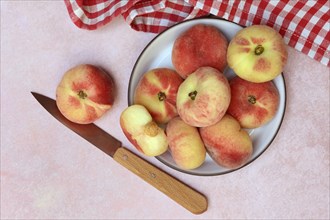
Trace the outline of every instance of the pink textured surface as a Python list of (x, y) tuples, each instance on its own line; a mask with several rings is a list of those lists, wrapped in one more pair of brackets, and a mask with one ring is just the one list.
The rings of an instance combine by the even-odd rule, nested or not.
[(267, 151), (253, 163), (236, 172), (220, 176), (210, 177), (198, 177), (177, 172), (167, 167), (154, 158), (146, 159), (205, 194), (209, 201), (209, 208), (205, 213), (196, 216), (190, 213), (144, 182), (52, 118), (33, 98), (29, 91), (36, 91), (54, 98), (56, 87), (65, 71), (78, 64), (89, 63), (101, 66), (110, 73), (117, 85), (117, 96), (112, 110), (95, 123), (122, 141), (124, 145), (136, 152), (127, 140), (119, 127), (119, 114), (127, 105), (127, 88), (131, 70), (141, 51), (155, 35), (133, 31), (121, 18), (96, 31), (80, 30), (73, 25), (62, 1), (53, 2), (1, 1), (1, 219), (10, 219), (139, 219), (235, 219), (239, 218), (260, 219), (329, 219), (329, 68), (290, 48), (288, 64), (285, 69), (285, 75), (288, 97), (285, 117), (278, 135)]

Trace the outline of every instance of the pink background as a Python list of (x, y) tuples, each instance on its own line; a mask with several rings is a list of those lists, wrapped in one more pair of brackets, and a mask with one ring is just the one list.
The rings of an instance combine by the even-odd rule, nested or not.
[(56, 87), (65, 71), (78, 64), (89, 63), (100, 66), (110, 73), (116, 82), (118, 94), (112, 110), (95, 123), (122, 141), (123, 145), (135, 152), (131, 144), (126, 139), (119, 126), (119, 116), (122, 110), (127, 107), (127, 90), (130, 73), (136, 60), (143, 49), (156, 35), (133, 31), (122, 18), (118, 18), (101, 29), (94, 31), (81, 30), (74, 26), (68, 15), (63, 1), (1, 1), (1, 218), (42, 219), (181, 219), (232, 219), (243, 218), (254, 219), (258, 218), (314, 219), (329, 219), (329, 68), (290, 48), (288, 64), (284, 71), (287, 88), (287, 107), (283, 123), (277, 137), (265, 153), (254, 162), (246, 167), (230, 174), (211, 177), (200, 177), (181, 173), (167, 167), (154, 158), (144, 158), (206, 195), (209, 201), (209, 209), (201, 215), (193, 215), (152, 187), (119, 165), (115, 161), (63, 126), (50, 116), (31, 95), (30, 91), (35, 91), (54, 98)]

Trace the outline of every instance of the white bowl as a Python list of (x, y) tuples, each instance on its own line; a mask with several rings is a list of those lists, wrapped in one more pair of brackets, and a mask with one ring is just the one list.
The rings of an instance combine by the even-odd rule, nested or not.
[[(200, 18), (198, 19), (188, 20), (177, 24), (156, 36), (144, 49), (137, 60), (131, 74), (128, 91), (128, 104), (131, 105), (133, 104), (134, 91), (142, 75), (151, 69), (163, 67), (174, 69), (171, 58), (173, 44), (177, 37), (191, 27), (198, 24), (212, 25), (219, 29), (229, 41), (231, 40), (238, 31), (242, 29), (242, 27), (234, 23), (225, 20), (214, 18)], [(169, 151), (157, 157), (163, 163), (172, 168), (185, 173), (204, 176), (217, 175), (228, 173), (243, 167), (250, 163), (260, 156), (270, 145), (279, 131), (284, 116), (286, 101), (286, 88), (283, 73), (273, 80), (273, 81), (279, 92), (280, 98), (279, 108), (274, 118), (270, 122), (263, 126), (256, 129), (251, 129), (247, 130), (252, 138), (254, 151), (252, 155), (247, 163), (240, 167), (235, 169), (230, 169), (220, 166), (213, 161), (209, 155), (207, 155), (204, 163), (198, 168), (191, 170), (185, 170), (177, 166), (172, 158), (172, 157)], [(228, 66), (224, 72), (228, 79), (232, 78), (235, 74)]]

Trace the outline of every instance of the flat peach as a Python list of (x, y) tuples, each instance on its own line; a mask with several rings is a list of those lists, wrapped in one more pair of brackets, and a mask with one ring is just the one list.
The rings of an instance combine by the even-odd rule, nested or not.
[(277, 77), (282, 72), (287, 60), (287, 52), (286, 45), (281, 35), (274, 29), (265, 25), (252, 25), (239, 31), (229, 43), (227, 54), (227, 59), (229, 67), (231, 67), (238, 76), (248, 81), (258, 83), (270, 81)]
[(209, 126), (218, 122), (226, 112), (231, 99), (230, 88), (228, 81), (224, 74), (212, 67), (201, 67), (186, 78), (179, 88), (177, 96), (177, 108), (179, 115), (183, 121), (192, 126), (201, 127)]
[(252, 141), (248, 134), (245, 130), (241, 129), (240, 125), (237, 120), (230, 115), (226, 114), (219, 122), (214, 125), (208, 127), (200, 128), (200, 134), (207, 150), (212, 159), (218, 164), (225, 167), (230, 168), (237, 168), (245, 164), (251, 156), (253, 150)]
[(178, 115), (176, 107), (176, 98), (178, 89), (183, 80), (174, 70), (167, 68), (157, 68), (148, 71), (143, 75), (138, 84), (135, 90), (134, 97), (134, 104), (139, 104), (145, 106), (148, 110), (152, 116), (155, 121), (160, 124), (165, 124), (172, 118)]
[(194, 169), (202, 165), (205, 160), (206, 155), (206, 151), (204, 145), (197, 129), (197, 128), (191, 126), (187, 124), (179, 117), (175, 117), (169, 121), (166, 128), (166, 132), (169, 144), (169, 148), (172, 156), (176, 164), (180, 167), (184, 169)]
[(227, 64), (227, 58), (226, 58), (228, 43), (227, 39), (224, 36), (216, 27), (202, 24), (199, 24), (192, 27), (186, 31), (175, 40), (172, 51), (172, 61), (173, 65), (178, 73), (184, 78), (185, 78), (200, 67), (207, 66), (215, 68), (220, 71), (223, 71)]
[(272, 120), (276, 113), (279, 105), (279, 95), (278, 91), (276, 87), (272, 81), (261, 83), (255, 83), (247, 81), (238, 77), (234, 77), (230, 82), (231, 92), (231, 101), (229, 106), (227, 112), (237, 119), (243, 128), (257, 128), (262, 126), (266, 124), (271, 120)]
[(68, 119), (73, 122), (81, 124), (86, 124), (91, 123), (103, 116), (112, 106), (114, 101), (114, 84), (110, 76), (100, 68), (92, 65), (85, 64), (77, 66), (67, 71), (64, 75), (56, 90), (56, 102), (57, 106), (63, 115)]

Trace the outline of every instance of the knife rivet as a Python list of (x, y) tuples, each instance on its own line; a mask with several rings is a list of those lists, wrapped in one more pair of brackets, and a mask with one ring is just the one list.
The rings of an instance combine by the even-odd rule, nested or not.
[(149, 172), (149, 176), (152, 178), (156, 178), (156, 174), (151, 172)]
[(128, 158), (128, 157), (125, 153), (122, 158), (125, 160), (129, 159)]

